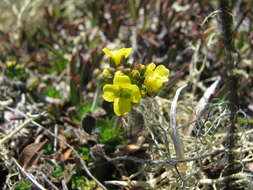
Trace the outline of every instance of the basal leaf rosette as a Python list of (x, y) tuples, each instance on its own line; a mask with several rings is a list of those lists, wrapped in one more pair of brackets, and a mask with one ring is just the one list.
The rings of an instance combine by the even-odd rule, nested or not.
[(161, 65), (157, 66), (153, 63), (152, 63), (148, 65), (144, 74), (145, 79), (144, 80), (144, 84), (146, 88), (147, 92), (149, 95), (153, 95), (158, 92), (161, 87), (163, 86), (164, 82), (168, 81), (168, 77), (170, 72), (169, 71), (164, 65)]
[(110, 50), (106, 48), (102, 48), (104, 49), (102, 51), (109, 56), (114, 63), (116, 67), (120, 65), (127, 57), (128, 59), (128, 57), (131, 53), (132, 52), (132, 48), (122, 48), (118, 50)]
[(120, 116), (130, 112), (131, 110), (131, 103), (137, 103), (140, 101), (141, 97), (140, 91), (138, 86), (131, 83), (131, 81), (129, 77), (121, 72), (122, 71), (117, 71), (114, 76), (113, 83), (114, 84), (108, 84), (104, 85), (103, 90), (103, 97), (106, 101), (111, 102), (113, 102), (113, 106), (115, 114), (118, 116)]

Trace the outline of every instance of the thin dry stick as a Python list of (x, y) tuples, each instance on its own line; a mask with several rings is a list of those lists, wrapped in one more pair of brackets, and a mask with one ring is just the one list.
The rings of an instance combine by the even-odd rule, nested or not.
[(173, 166), (177, 163), (181, 163), (193, 161), (196, 161), (207, 157), (214, 156), (226, 151), (226, 149), (218, 149), (208, 153), (204, 154), (196, 157), (183, 159), (178, 160), (174, 159), (170, 160), (149, 160), (141, 159), (136, 157), (128, 156), (124, 156), (120, 157), (112, 158), (106, 161), (112, 162), (121, 160), (126, 161), (132, 161), (141, 164), (157, 165), (158, 164), (168, 164)]
[(57, 148), (58, 140), (59, 139), (55, 138), (56, 137), (58, 136), (58, 125), (56, 124), (54, 128), (54, 134), (55, 134), (54, 141), (53, 151), (56, 152)]
[(4, 137), (4, 138), (0, 140), (0, 145), (2, 145), (8, 142), (9, 140), (10, 139), (16, 134), (24, 128), (29, 124), (39, 117), (40, 116), (34, 116), (36, 117), (29, 118), (23, 123), (19, 126), (13, 131), (9, 134)]
[(59, 190), (47, 177), (44, 173), (40, 171), (40, 173), (45, 181), (50, 185), (52, 189), (57, 190)]
[(125, 186), (136, 187), (148, 189), (153, 189), (149, 183), (144, 181), (138, 181), (134, 180), (128, 181), (119, 181), (114, 180), (110, 181), (107, 181), (104, 183), (109, 184), (121, 186)]
[(12, 159), (14, 163), (25, 176), (39, 189), (42, 190), (46, 190), (46, 188), (45, 188), (40, 184), (38, 182), (34, 177), (33, 175), (26, 172), (24, 168), (20, 166), (18, 162), (13, 158)]
[(243, 14), (241, 17), (241, 18), (238, 22), (233, 31), (233, 33), (237, 32), (238, 29), (241, 25), (248, 14), (249, 12), (250, 14), (251, 8), (248, 8)]

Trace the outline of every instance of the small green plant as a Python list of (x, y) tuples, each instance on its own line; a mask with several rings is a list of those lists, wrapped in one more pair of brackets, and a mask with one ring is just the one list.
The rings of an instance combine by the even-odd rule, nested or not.
[(53, 71), (59, 73), (60, 73), (65, 70), (68, 62), (68, 60), (64, 58), (64, 53), (62, 53), (59, 58), (55, 60), (52, 70)]
[[(92, 105), (93, 106), (91, 102), (86, 102), (88, 103), (83, 103), (82, 105), (77, 107), (77, 110), (75, 118), (79, 123), (81, 121), (83, 116), (88, 113), (93, 111), (92, 109)], [(98, 107), (98, 105), (95, 105), (95, 107), (93, 108), (95, 111)]]
[(53, 176), (51, 177), (57, 178), (61, 177), (64, 173), (64, 168), (60, 166), (57, 167), (53, 170), (51, 175)]
[[(92, 107), (92, 103), (88, 102), (89, 103), (85, 103), (80, 107), (79, 111), (79, 115), (82, 116), (87, 113), (91, 111)], [(97, 106), (96, 107), (97, 109)]]
[(78, 148), (78, 152), (81, 158), (86, 161), (89, 162), (92, 160), (90, 155), (89, 152), (89, 148), (86, 146), (81, 146)]
[(44, 154), (49, 155), (53, 153), (54, 153), (53, 146), (51, 143), (48, 143), (44, 149)]
[(44, 94), (49, 97), (54, 98), (61, 98), (61, 92), (54, 87), (52, 86), (47, 87), (44, 91)]
[(119, 129), (114, 127), (116, 126), (114, 124), (115, 120), (113, 119), (109, 120), (101, 120), (97, 121), (96, 129), (97, 128), (101, 132), (100, 137), (100, 142), (104, 144), (108, 144), (113, 143), (118, 144), (122, 144), (123, 136), (123, 135)]
[(23, 181), (21, 182), (20, 183), (16, 185), (15, 190), (30, 190), (32, 185), (32, 183), (28, 181), (27, 182)]
[(18, 64), (14, 61), (7, 61), (6, 64), (7, 68), (6, 69), (6, 75), (9, 80), (19, 79), (24, 78), (26, 78), (28, 75), (25, 70), (25, 66), (22, 64)]
[(88, 180), (85, 176), (76, 175), (76, 174), (72, 176), (71, 179), (71, 189), (74, 190), (91, 190), (95, 188), (96, 186), (95, 182), (93, 181)]

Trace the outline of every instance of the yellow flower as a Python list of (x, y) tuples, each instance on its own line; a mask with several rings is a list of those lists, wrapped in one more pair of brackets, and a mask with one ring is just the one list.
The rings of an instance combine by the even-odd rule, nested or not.
[(122, 62), (125, 59), (131, 54), (132, 48), (124, 48), (117, 50), (110, 50), (106, 48), (102, 48), (104, 49), (102, 50), (105, 54), (109, 55), (112, 60), (115, 64), (117, 66), (119, 66)]
[(153, 63), (152, 63), (147, 66), (144, 76), (145, 76), (144, 84), (146, 87), (148, 94), (152, 95), (157, 92), (163, 86), (164, 82), (168, 81), (169, 71), (164, 65), (160, 65), (156, 67), (157, 66)]
[(118, 70), (115, 74), (113, 81), (113, 84), (108, 84), (104, 85), (103, 90), (103, 97), (106, 101), (110, 102), (114, 102), (114, 111), (116, 115), (120, 116), (131, 111), (131, 102), (136, 103), (140, 102), (141, 96), (140, 91), (137, 85), (135, 85), (131, 84), (130, 78), (126, 75), (119, 71)]
[(13, 61), (7, 61), (6, 64), (7, 67), (9, 68), (14, 66), (15, 64), (15, 62)]

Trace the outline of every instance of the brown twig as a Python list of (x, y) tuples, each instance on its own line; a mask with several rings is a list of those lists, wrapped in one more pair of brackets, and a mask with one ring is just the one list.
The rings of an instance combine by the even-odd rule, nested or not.
[(123, 160), (124, 161), (132, 161), (141, 164), (148, 164), (152, 165), (163, 164), (168, 164), (173, 166), (177, 163), (181, 163), (193, 161), (199, 160), (207, 157), (214, 156), (226, 151), (226, 149), (218, 149), (209, 153), (203, 154), (203, 155), (191, 158), (182, 159), (178, 160), (174, 159), (176, 160), (148, 160), (137, 158), (138, 157), (127, 156), (112, 158), (110, 160), (106, 160), (111, 162)]
[[(236, 112), (238, 103), (237, 92), (237, 81), (236, 77), (234, 73), (234, 62), (232, 53), (234, 52), (233, 39), (233, 23), (232, 12), (230, 4), (230, 0), (219, 0), (220, 8), (220, 16), (218, 20), (221, 27), (222, 41), (224, 49), (224, 54), (225, 58), (224, 59), (225, 64), (224, 80), (228, 83), (226, 84), (229, 95), (228, 98), (229, 103), (230, 119), (229, 117), (230, 122), (228, 126), (227, 139), (226, 146), (228, 150), (226, 157), (226, 162), (227, 164), (223, 172), (223, 176), (227, 176), (233, 174), (237, 171), (236, 161), (236, 157), (233, 150), (236, 146), (237, 141), (236, 128)], [(225, 184), (225, 189), (232, 189), (229, 179)]]

